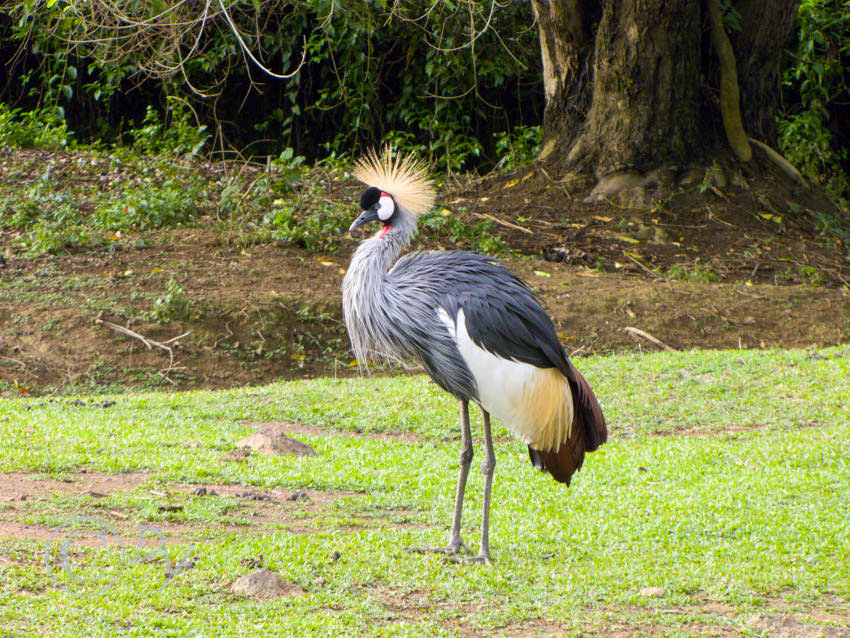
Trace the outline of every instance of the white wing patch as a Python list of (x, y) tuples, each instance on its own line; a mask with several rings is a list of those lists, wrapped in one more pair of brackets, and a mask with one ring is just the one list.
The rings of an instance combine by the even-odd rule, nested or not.
[(439, 307), (436, 314), (446, 326), (456, 343), (460, 353), (472, 373), (478, 388), (480, 405), (494, 417), (500, 420), (522, 441), (541, 451), (554, 451), (569, 437), (573, 416), (572, 396), (567, 379), (556, 368), (539, 368), (533, 365), (500, 357), (477, 345), (468, 334), (464, 312), (460, 309), (455, 321), (443, 307)]

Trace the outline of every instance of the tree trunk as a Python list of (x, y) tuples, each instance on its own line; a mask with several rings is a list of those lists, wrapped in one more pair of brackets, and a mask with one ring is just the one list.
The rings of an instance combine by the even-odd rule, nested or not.
[[(539, 24), (545, 88), (544, 141), (540, 157), (557, 174), (577, 179), (584, 174), (597, 183), (590, 198), (599, 199), (657, 178), (660, 174), (675, 176), (719, 153), (730, 154), (718, 107), (718, 57), (709, 40), (709, 22), (705, 3), (691, 0), (533, 0)], [(741, 14), (741, 32), (734, 32), (727, 26), (738, 68), (744, 128), (747, 134), (772, 144), (775, 140), (774, 116), (779, 93), (778, 72), (782, 51), (792, 27), (799, 0), (739, 0), (734, 4)]]
[(548, 146), (540, 153), (545, 157), (552, 153), (556, 144), (571, 144), (586, 116), (592, 97), (592, 76), (593, 44), (592, 31), (594, 24), (598, 22), (598, 3), (585, 0), (566, 0), (562, 3), (545, 0), (534, 0), (535, 9), (541, 24), (545, 22), (548, 27), (539, 29), (546, 108), (544, 114), (544, 130), (561, 130), (562, 135), (549, 137)]

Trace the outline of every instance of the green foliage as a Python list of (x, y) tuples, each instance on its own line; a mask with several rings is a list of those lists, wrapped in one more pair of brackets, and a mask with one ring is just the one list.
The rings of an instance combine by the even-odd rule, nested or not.
[(742, 17), (734, 7), (733, 4), (733, 0), (720, 0), (719, 2), (721, 10), (723, 14), (723, 22), (724, 26), (727, 31), (741, 31), (741, 23)]
[(323, 198), (323, 189), (315, 184), (310, 187), (288, 197), (275, 199), (272, 203), (272, 210), (262, 217), (262, 225), (273, 239), (293, 244), (310, 250), (335, 251), (339, 240), (350, 223), (352, 215), (350, 207), (330, 202)]
[(679, 265), (674, 265), (669, 268), (666, 274), (668, 278), (677, 280), (709, 283), (710, 282), (718, 282), (722, 280), (719, 275), (708, 267), (703, 265), (699, 258), (691, 267)]
[(22, 188), (12, 188), (4, 186), (0, 191), (0, 228), (13, 231), (13, 244), (32, 254), (57, 253), (64, 251), (68, 246), (88, 244), (89, 238), (89, 231), (84, 224), (76, 201), (70, 192), (57, 188), (48, 165), (40, 178), (28, 187)]
[(538, 126), (518, 126), (510, 131), (496, 133), (496, 152), (499, 159), (496, 167), (509, 171), (533, 161), (539, 153), (542, 141), (542, 128)]
[[(124, 241), (128, 234), (192, 223), (197, 219), (203, 205), (209, 205), (214, 185), (197, 178), (196, 167), (181, 167), (173, 158), (157, 160), (140, 156), (126, 150), (116, 155), (106, 156), (91, 152), (59, 157), (59, 168), (52, 162), (44, 166), (40, 157), (35, 156), (28, 166), (14, 166), (14, 170), (25, 174), (38, 169), (41, 175), (30, 183), (27, 176), (21, 185), (11, 178), (0, 183), (0, 229), (10, 231), (11, 244), (32, 255), (54, 254), (81, 247), (112, 246)], [(110, 188), (102, 188), (103, 180), (111, 173)]]
[(790, 63), (784, 70), (783, 79), (787, 100), (791, 101), (791, 105), (778, 121), (782, 152), (809, 177), (824, 184), (831, 193), (847, 202), (850, 198), (850, 157), (847, 145), (850, 135), (848, 100), (850, 96), (850, 2), (838, 2), (831, 0), (803, 0), (799, 10), (799, 39)]
[(464, 214), (466, 208), (461, 208), (456, 213), (444, 208), (442, 210), (433, 212), (422, 219), (420, 223), (422, 233), (427, 233), (430, 238), (435, 239), (444, 238), (451, 242), (485, 254), (497, 255), (506, 251), (508, 247), (495, 233), (493, 222), (488, 220), (481, 221), (473, 224)]
[(298, 183), (303, 179), (308, 170), (305, 164), (306, 160), (304, 156), (296, 155), (294, 151), (291, 147), (286, 147), (271, 163), (276, 169), (273, 180), (270, 186), (281, 191), (289, 191)]
[(172, 98), (168, 101), (171, 108), (168, 113), (171, 119), (166, 127), (158, 111), (148, 104), (146, 108), (145, 115), (140, 128), (129, 131), (129, 135), (134, 139), (133, 148), (142, 153), (151, 154), (161, 154), (178, 156), (183, 155), (196, 156), (206, 146), (211, 136), (205, 133), (207, 126), (195, 124), (193, 113), (185, 105), (183, 101)]
[(198, 194), (187, 188), (182, 180), (174, 179), (167, 180), (158, 187), (153, 180), (147, 179), (141, 186), (133, 186), (119, 192), (112, 201), (98, 208), (92, 219), (92, 226), (107, 231), (150, 230), (165, 227), (170, 227), (191, 222), (198, 214), (198, 206), (195, 200)]
[(41, 147), (54, 150), (67, 147), (71, 142), (72, 135), (61, 116), (55, 109), (46, 108), (24, 111), (19, 108), (12, 109), (0, 102), (0, 148)]
[(167, 323), (174, 320), (182, 321), (190, 318), (193, 306), (193, 302), (189, 297), (186, 290), (173, 278), (170, 278), (166, 283), (165, 288), (165, 293), (154, 300), (150, 311), (147, 315), (149, 319), (161, 323)]

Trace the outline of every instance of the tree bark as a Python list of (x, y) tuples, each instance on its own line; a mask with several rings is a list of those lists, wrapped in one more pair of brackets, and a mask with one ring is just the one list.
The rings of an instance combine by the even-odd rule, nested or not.
[(777, 140), (776, 111), (780, 94), (780, 69), (783, 48), (793, 48), (788, 46), (800, 4), (799, 0), (738, 0), (734, 5), (741, 17), (742, 31), (730, 33), (738, 64), (742, 117), (750, 136), (771, 146), (776, 146)]
[(548, 136), (548, 142), (541, 151), (541, 157), (546, 159), (555, 149), (556, 138), (559, 144), (570, 144), (577, 134), (591, 103), (592, 91), (593, 29), (599, 18), (599, 5), (592, 0), (566, 0), (562, 3), (549, 0), (534, 0), (533, 5), (539, 22), (547, 27), (539, 29), (545, 99), (547, 105), (544, 115), (544, 130), (555, 129), (563, 133), (558, 136)]
[[(706, 3), (689, 0), (534, 0), (539, 24), (545, 88), (544, 139), (540, 159), (561, 176), (592, 175), (599, 184), (612, 181), (614, 190), (646, 181), (646, 175), (660, 170), (681, 171), (720, 152), (730, 154), (720, 117), (718, 55), (710, 43)], [(775, 143), (774, 117), (779, 93), (778, 71), (783, 47), (792, 27), (799, 0), (738, 0), (742, 32), (729, 32), (737, 68), (745, 134)]]

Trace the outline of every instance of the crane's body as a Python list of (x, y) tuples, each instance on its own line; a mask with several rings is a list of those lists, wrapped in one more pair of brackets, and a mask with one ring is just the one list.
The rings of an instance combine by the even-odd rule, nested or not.
[(343, 282), (343, 310), (354, 353), (359, 361), (394, 360), (419, 362), (437, 384), (460, 400), (463, 448), (451, 537), (446, 547), (421, 549), (456, 555), (464, 545), (460, 539), (460, 518), (466, 478), (473, 454), (467, 404), (472, 401), (482, 407), (486, 450), (484, 515), (480, 553), (473, 560), (490, 563), (488, 529), (490, 490), (495, 463), (489, 421), (492, 414), (528, 446), (532, 464), (568, 485), (572, 475), (582, 464), (585, 452), (594, 450), (607, 439), (605, 421), (593, 392), (565, 354), (552, 323), (533, 291), (496, 260), (474, 253), (459, 251), (410, 253), (399, 258), (416, 231), (416, 217), (429, 207), (434, 197), (421, 167), (406, 159), (392, 164), (387, 150), (382, 158), (373, 154), (358, 165), (358, 177), (370, 186), (361, 198), (362, 213), (351, 229), (372, 221), (382, 222), (381, 232), (358, 246)]

